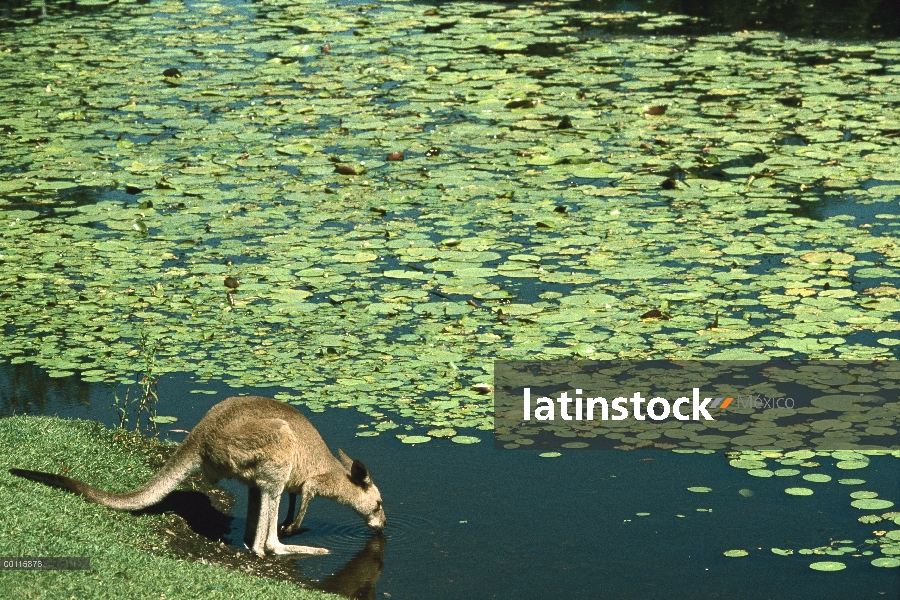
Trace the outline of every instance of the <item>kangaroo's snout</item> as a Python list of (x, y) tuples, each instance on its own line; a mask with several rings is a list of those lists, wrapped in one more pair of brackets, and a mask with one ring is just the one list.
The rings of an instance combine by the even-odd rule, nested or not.
[(373, 513), (366, 519), (366, 523), (368, 527), (373, 529), (379, 531), (383, 530), (386, 524), (386, 518), (383, 510), (379, 508), (377, 512)]

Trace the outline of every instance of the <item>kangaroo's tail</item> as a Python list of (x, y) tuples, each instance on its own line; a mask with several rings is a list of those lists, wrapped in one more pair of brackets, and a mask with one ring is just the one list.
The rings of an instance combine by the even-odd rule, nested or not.
[(21, 469), (9, 469), (11, 474), (76, 493), (88, 500), (118, 510), (137, 510), (156, 504), (172, 491), (189, 475), (200, 468), (200, 455), (195, 449), (182, 444), (174, 454), (152, 478), (136, 490), (121, 494), (107, 492), (84, 482), (61, 475)]

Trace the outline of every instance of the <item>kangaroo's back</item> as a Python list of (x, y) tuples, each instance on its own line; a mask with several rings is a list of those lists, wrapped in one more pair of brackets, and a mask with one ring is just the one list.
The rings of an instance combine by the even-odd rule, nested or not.
[(212, 408), (185, 440), (200, 447), (204, 465), (214, 471), (212, 479), (235, 476), (240, 479), (246, 465), (253, 465), (264, 455), (268, 461), (274, 459), (283, 464), (291, 464), (290, 482), (299, 484), (317, 474), (343, 468), (331, 452), (320, 434), (310, 421), (294, 407), (270, 398), (255, 396), (229, 397)]

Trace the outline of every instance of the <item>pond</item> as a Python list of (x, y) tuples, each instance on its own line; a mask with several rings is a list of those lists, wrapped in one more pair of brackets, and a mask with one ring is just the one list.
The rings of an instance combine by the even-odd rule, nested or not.
[[(411, 447), (390, 436), (355, 438), (355, 427), (366, 423), (364, 415), (351, 410), (329, 410), (309, 415), (333, 450), (339, 446), (366, 463), (383, 494), (389, 519), (384, 540), (368, 531), (352, 511), (321, 499), (312, 501), (302, 532), (291, 541), (330, 548), (333, 554), (299, 560), (295, 571), (297, 580), (346, 593), (352, 597), (434, 598), (597, 598), (756, 598), (781, 597), (787, 587), (815, 598), (893, 598), (900, 582), (898, 569), (878, 569), (869, 564), (879, 553), (879, 538), (872, 539), (872, 526), (856, 521), (862, 512), (851, 505), (851, 492), (874, 489), (884, 498), (900, 499), (900, 469), (894, 456), (873, 457), (867, 469), (843, 472), (825, 457), (813, 472), (834, 478), (828, 483), (808, 483), (797, 474), (767, 478), (748, 476), (746, 469), (732, 468), (722, 454), (678, 454), (662, 450), (568, 452), (556, 459), (539, 458), (538, 451), (497, 451), (482, 433), (482, 442), (468, 447), (441, 440)], [(28, 367), (0, 368), (0, 410), (88, 417), (117, 425), (117, 413), (106, 408), (112, 400), (109, 388), (97, 384), (79, 385), (75, 377), (54, 380)], [(198, 383), (189, 375), (169, 375), (160, 382), (161, 411), (181, 411), (179, 422), (163, 429), (190, 429), (210, 405), (233, 393), (272, 393), (271, 389), (234, 390), (220, 384)], [(219, 538), (242, 550), (247, 488), (232, 482), (223, 485), (236, 499), (227, 531)], [(840, 560), (847, 568), (837, 575), (810, 570), (809, 563)], [(815, 486), (812, 497), (788, 496), (783, 490), (793, 485)], [(44, 401), (27, 404), (28, 390), (50, 390)], [(728, 558), (722, 553), (736, 548), (750, 552), (747, 558)], [(860, 475), (866, 484), (837, 484), (838, 480)], [(687, 491), (696, 486), (713, 487), (708, 493)], [(183, 434), (170, 432), (165, 437), (181, 441)]]
[[(850, 503), (856, 490), (899, 501), (896, 457), (872, 456), (858, 485), (823, 455), (820, 473), (831, 476), (809, 497), (784, 494), (799, 474), (759, 478), (732, 467), (722, 453), (567, 451), (552, 459), (527, 450), (494, 451), (491, 395), (479, 391), (494, 378), (494, 360), (714, 358), (895, 359), (900, 345), (899, 154), (900, 19), (890, 2), (676, 2), (551, 1), (529, 3), (295, 0), (83, 0), (72, 2), (17, 0), (0, 6), (0, 383), (4, 413), (56, 413), (117, 423), (108, 386), (160, 376), (160, 413), (180, 419), (163, 429), (189, 429), (215, 401), (241, 392), (276, 395), (310, 413), (332, 447), (341, 445), (364, 460), (384, 493), (390, 520), (383, 549), (345, 509), (314, 501), (301, 538), (339, 550), (327, 558), (302, 560), (298, 578), (324, 580), (343, 569), (366, 574), (383, 558), (377, 590), (395, 597), (672, 597), (777, 597), (788, 585), (822, 598), (887, 597), (900, 586), (898, 569), (873, 567), (871, 559), (896, 554), (892, 537), (876, 536)], [(838, 574), (822, 574), (807, 565), (829, 558), (848, 563)], [(234, 531), (241, 531), (243, 492), (237, 486)]]

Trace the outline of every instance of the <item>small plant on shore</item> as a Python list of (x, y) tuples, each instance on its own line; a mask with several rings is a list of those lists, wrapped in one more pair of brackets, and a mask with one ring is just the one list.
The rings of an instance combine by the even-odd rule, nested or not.
[(157, 388), (160, 378), (156, 371), (156, 354), (158, 346), (157, 340), (151, 340), (145, 332), (141, 332), (138, 339), (139, 353), (143, 363), (137, 383), (138, 395), (131, 397), (131, 385), (125, 389), (124, 396), (120, 399), (117, 387), (113, 389), (113, 402), (110, 407), (118, 412), (120, 429), (127, 429), (129, 422), (129, 412), (134, 414), (134, 432), (139, 434), (143, 417), (146, 424), (144, 430), (146, 434), (158, 435), (158, 424), (174, 422), (177, 418), (157, 415), (156, 406), (159, 400), (157, 392)]

